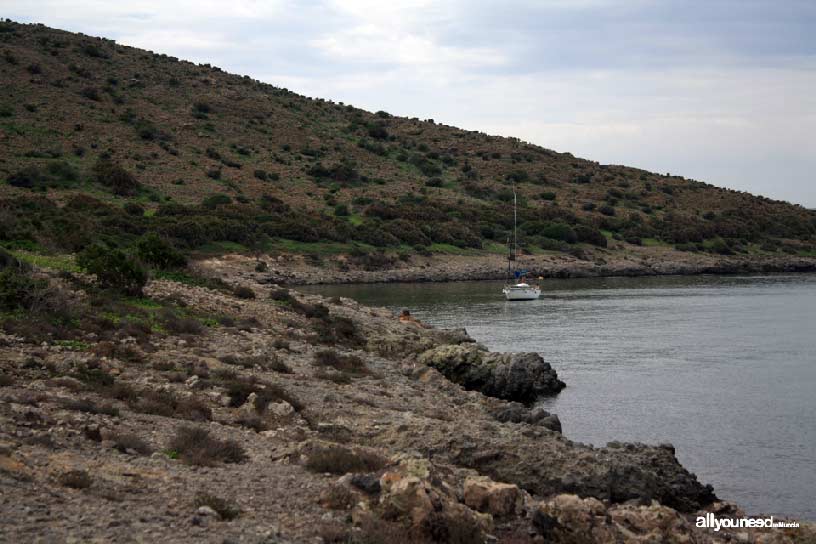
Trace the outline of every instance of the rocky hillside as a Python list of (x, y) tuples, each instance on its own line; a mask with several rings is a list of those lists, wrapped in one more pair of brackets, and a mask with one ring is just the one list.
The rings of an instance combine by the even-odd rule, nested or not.
[(679, 465), (672, 446), (613, 443), (599, 449), (570, 441), (557, 416), (534, 407), (533, 400), (564, 388), (555, 371), (536, 354), (490, 354), (461, 331), (440, 331), (400, 320), (387, 310), (363, 307), (351, 300), (306, 296), (268, 284), (226, 285), (202, 276), (213, 271), (200, 263), (198, 284), (153, 280), (137, 295), (102, 288), (90, 275), (27, 266), (6, 255), (2, 260), (3, 333), (0, 337), (0, 505), (3, 542), (99, 542), (128, 541), (288, 543), (481, 542), (807, 542), (816, 537), (813, 527), (715, 532), (695, 527), (696, 515), (712, 512), (719, 518), (743, 515), (737, 507), (718, 501), (713, 491)]
[(126, 248), (146, 232), (155, 232), (186, 252), (258, 252), (348, 256), (344, 262), (329, 258), (334, 269), (396, 269), (416, 258), (444, 254), (483, 255), (503, 252), (512, 221), (510, 210), (514, 187), (519, 196), (521, 237), (526, 250), (537, 255), (591, 262), (610, 262), (643, 252), (662, 262), (680, 262), (734, 255), (771, 262), (813, 257), (816, 214), (802, 207), (713, 186), (693, 180), (614, 165), (603, 165), (510, 138), (500, 138), (417, 119), (401, 118), (300, 95), (255, 80), (102, 39), (8, 21), (0, 24), (0, 197), (0, 246), (46, 254), (70, 254), (96, 242)]

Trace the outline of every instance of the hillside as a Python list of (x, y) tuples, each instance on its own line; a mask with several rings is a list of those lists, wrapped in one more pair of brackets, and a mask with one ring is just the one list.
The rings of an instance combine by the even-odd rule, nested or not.
[(4, 83), (0, 100), (0, 243), (8, 249), (61, 254), (76, 252), (95, 241), (125, 247), (147, 232), (155, 232), (185, 252), (289, 252), (309, 254), (351, 254), (351, 265), (369, 269), (397, 268), (419, 256), (455, 253), (474, 256), (502, 253), (512, 224), (512, 188), (519, 193), (520, 236), (525, 250), (534, 255), (606, 262), (641, 250), (659, 261), (694, 260), (696, 256), (813, 257), (816, 214), (802, 207), (675, 176), (662, 175), (623, 166), (603, 165), (510, 138), (496, 137), (421, 120), (367, 112), (350, 106), (311, 98), (221, 70), (79, 34), (7, 21), (0, 25), (0, 75)]

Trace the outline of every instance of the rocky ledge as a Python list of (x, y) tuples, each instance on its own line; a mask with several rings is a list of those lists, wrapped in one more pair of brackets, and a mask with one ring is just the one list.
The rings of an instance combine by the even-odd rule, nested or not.
[[(135, 313), (157, 312), (153, 327), (108, 318), (99, 328), (69, 342), (23, 330), (0, 336), (0, 510), (4, 542), (75, 542), (148, 541), (225, 543), (364, 542), (804, 542), (816, 536), (811, 525), (789, 530), (712, 530), (695, 527), (694, 517), (709, 512), (733, 518), (742, 514), (736, 507), (718, 501), (711, 489), (680, 465), (670, 445), (614, 444), (599, 448), (569, 441), (556, 416), (530, 406), (538, 395), (555, 393), (563, 386), (552, 369), (536, 354), (494, 354), (473, 343), (463, 331), (439, 331), (401, 322), (390, 311), (362, 306), (352, 300), (309, 296), (267, 285), (246, 284), (241, 299), (224, 292), (166, 281), (151, 282)], [(73, 283), (59, 287), (70, 292), (75, 305), (92, 304)]]
[(476, 390), (488, 396), (531, 404), (543, 396), (555, 394), (565, 387), (565, 383), (558, 379), (555, 370), (537, 353), (491, 353), (483, 346), (471, 343), (458, 345), (444, 345), (426, 351), (419, 355), (418, 361), (441, 372), (445, 377), (469, 390)]

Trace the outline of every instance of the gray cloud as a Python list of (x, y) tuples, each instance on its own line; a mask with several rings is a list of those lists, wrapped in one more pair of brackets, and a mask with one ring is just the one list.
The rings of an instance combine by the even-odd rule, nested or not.
[(4, 16), (112, 38), (128, 44), (214, 65), (304, 93), (404, 115), (426, 117), (465, 128), (519, 137), (541, 145), (607, 163), (621, 163), (678, 174), (816, 207), (816, 139), (810, 137), (816, 130), (816, 4), (810, 1), (730, 0), (691, 1), (651, 0), (447, 1), (314, 0), (309, 2), (241, 0), (226, 3), (210, 0), (167, 2), (46, 1), (37, 3), (6, 0)]

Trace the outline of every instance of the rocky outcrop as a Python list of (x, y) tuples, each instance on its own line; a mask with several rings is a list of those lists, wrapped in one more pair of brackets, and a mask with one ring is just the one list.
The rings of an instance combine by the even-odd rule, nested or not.
[(622, 542), (635, 544), (659, 542), (669, 544), (740, 542), (750, 543), (777, 544), (800, 542), (812, 542), (816, 534), (812, 526), (804, 526), (790, 533), (778, 528), (756, 529), (728, 528), (717, 531), (695, 527), (696, 516), (705, 516), (709, 511), (720, 519), (724, 518), (739, 519), (746, 514), (728, 503), (717, 503), (707, 510), (697, 512), (695, 517), (684, 516), (679, 512), (654, 501), (643, 504), (606, 504), (594, 498), (582, 498), (573, 494), (561, 494), (535, 505), (531, 510), (531, 520), (534, 531), (546, 542), (558, 544), (568, 544), (588, 542)]
[(469, 390), (476, 390), (488, 396), (530, 404), (543, 396), (555, 394), (565, 387), (565, 383), (558, 379), (556, 371), (536, 353), (494, 353), (477, 344), (462, 344), (458, 345), (444, 345), (426, 351), (419, 355), (418, 361), (438, 370), (450, 380)]
[(532, 425), (538, 425), (560, 433), (562, 429), (560, 420), (557, 415), (549, 412), (538, 406), (530, 408), (516, 402), (511, 402), (493, 409), (493, 415), (497, 421), (505, 423), (526, 423)]
[(456, 436), (448, 441), (447, 448), (453, 463), (474, 469), (497, 480), (516, 484), (528, 492), (543, 496), (565, 493), (572, 493), (618, 503), (630, 500), (656, 500), (663, 504), (684, 512), (691, 512), (715, 501), (716, 497), (711, 486), (702, 484), (678, 462), (672, 449), (666, 446), (649, 446), (642, 444), (627, 444), (617, 448), (596, 448), (575, 443), (561, 438), (557, 440), (542, 440), (534, 434), (521, 432), (512, 440), (502, 432), (471, 436)]
[[(486, 536), (493, 528), (493, 517), (488, 513), (481, 513), (460, 502), (457, 490), (438, 469), (428, 460), (401, 456), (395, 465), (382, 473), (378, 481), (376, 495), (362, 496), (351, 488), (357, 487), (354, 478), (343, 478), (338, 484), (347, 486), (350, 492), (360, 497), (350, 514), (357, 525), (371, 525), (382, 518), (401, 523), (404, 529), (402, 536), (405, 540), (425, 542), (483, 542)], [(406, 538), (408, 534), (414, 538)]]
[(522, 491), (514, 484), (495, 482), (484, 476), (468, 477), (464, 483), (463, 497), (466, 505), (478, 511), (488, 513), (494, 516), (501, 517), (511, 516), (522, 511), (523, 505)]

